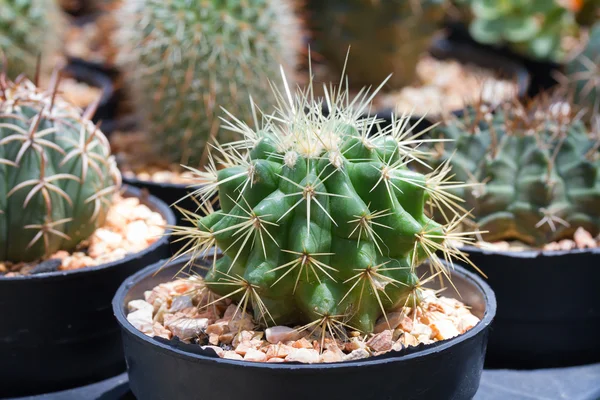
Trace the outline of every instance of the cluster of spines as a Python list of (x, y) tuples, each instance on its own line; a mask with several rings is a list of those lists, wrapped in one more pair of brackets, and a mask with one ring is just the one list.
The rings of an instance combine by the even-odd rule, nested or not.
[[(324, 87), (325, 99), (314, 99), (312, 85), (293, 95), (286, 82), (283, 92), (274, 88), (277, 104), (275, 113), (263, 116), (263, 125), (254, 129), (233, 117), (224, 126), (243, 135), (243, 140), (223, 145), (215, 144), (216, 155), (210, 156), (206, 171), (193, 170), (203, 183), (192, 195), (198, 200), (200, 216), (187, 210), (186, 215), (196, 227), (179, 227), (175, 233), (190, 242), (177, 256), (191, 254), (193, 259), (212, 253), (213, 265), (207, 276), (207, 286), (222, 296), (234, 299), (244, 311), (250, 303), (257, 321), (267, 326), (281, 322), (308, 323), (305, 327), (351, 327), (364, 331), (370, 331), (377, 316), (386, 316), (390, 309), (418, 301), (421, 285), (415, 268), (427, 259), (442, 275), (449, 276), (446, 261), (451, 265), (453, 257), (468, 263), (468, 258), (455, 247), (456, 242), (471, 242), (470, 233), (455, 230), (467, 215), (460, 207), (460, 199), (447, 191), (465, 184), (452, 182), (447, 165), (423, 175), (409, 171), (405, 166), (414, 160), (423, 163), (419, 145), (430, 140), (419, 138), (424, 132), (414, 133), (407, 114), (394, 120), (390, 128), (380, 128), (378, 118), (361, 118), (375, 94), (362, 91), (351, 100), (342, 81), (338, 89)], [(444, 227), (422, 215), (426, 201), (433, 206), (459, 206), (448, 217)], [(292, 305), (292, 315), (285, 315), (278, 302), (291, 300), (286, 295), (313, 296), (313, 308), (297, 310)], [(355, 167), (373, 183), (355, 192), (346, 169)], [(390, 226), (390, 218), (413, 218), (408, 214), (420, 215), (420, 228)], [(361, 198), (373, 195), (398, 209), (371, 209)], [(289, 236), (301, 236), (298, 248), (286, 248), (279, 245), (289, 232), (281, 232), (282, 227), (290, 229)], [(223, 211), (213, 212), (211, 200), (218, 191)], [(354, 199), (365, 206), (353, 213), (348, 199)], [(363, 250), (377, 255), (369, 262), (360, 259)], [(271, 195), (255, 198), (256, 191), (261, 185)], [(328, 281), (335, 293), (314, 293), (327, 286)], [(391, 234), (401, 249), (389, 249)], [(249, 268), (245, 263), (258, 256), (258, 265)], [(279, 210), (268, 202), (284, 202), (287, 206)], [(268, 189), (274, 178), (282, 191)], [(408, 235), (405, 239), (388, 232), (404, 231)], [(225, 254), (220, 260), (215, 256), (218, 245)], [(370, 308), (370, 316), (356, 315), (365, 308)], [(279, 286), (279, 292), (274, 300), (269, 292)], [(343, 271), (331, 262), (348, 264)], [(323, 102), (328, 106), (329, 115), (322, 114)], [(269, 172), (265, 165), (274, 165), (277, 172)], [(374, 126), (378, 132), (371, 136), (367, 134)], [(399, 197), (405, 199), (401, 207), (398, 202)], [(334, 184), (345, 188), (332, 190)], [(366, 158), (367, 153), (378, 162)], [(338, 244), (330, 245), (333, 237)]]

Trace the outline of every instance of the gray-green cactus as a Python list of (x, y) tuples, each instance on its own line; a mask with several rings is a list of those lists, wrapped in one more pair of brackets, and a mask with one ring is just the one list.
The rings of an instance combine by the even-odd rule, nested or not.
[(365, 332), (371, 332), (377, 319), (389, 311), (409, 303), (413, 306), (418, 303), (421, 284), (416, 268), (428, 258), (434, 266), (448, 272), (439, 258), (464, 257), (449, 239), (468, 240), (463, 234), (456, 235), (452, 232), (462, 214), (445, 226), (427, 216), (424, 210), (428, 201), (448, 203), (455, 202), (445, 191), (452, 187), (443, 168), (425, 175), (409, 170), (405, 164), (423, 154), (412, 146), (419, 143), (408, 126), (408, 117), (395, 120), (392, 125), (373, 136), (367, 136), (377, 119), (360, 117), (371, 105), (368, 95), (352, 101), (346, 91), (326, 91), (328, 114), (323, 115), (323, 101), (312, 98), (312, 88), (292, 94), (287, 86), (278, 97), (278, 111), (268, 117), (264, 128), (253, 129), (244, 124), (233, 122), (228, 127), (245, 135), (243, 141), (219, 148), (220, 169), (211, 161), (206, 172), (199, 172), (200, 178), (209, 183), (195, 193), (206, 206), (217, 192), (222, 210), (214, 211), (205, 206), (205, 217), (196, 217), (196, 227), (179, 229), (177, 233), (193, 239), (187, 252), (197, 257), (217, 245), (224, 253), (205, 277), (208, 288), (219, 295), (232, 298), (244, 307), (252, 305), (256, 319), (266, 325), (287, 323), (314, 326), (349, 326)]
[(566, 55), (562, 40), (567, 36), (577, 33), (578, 29), (576, 18), (578, 7), (574, 4), (568, 8), (567, 3), (551, 0), (533, 0), (529, 1), (517, 0), (470, 0), (470, 5), (474, 18), (470, 25), (470, 32), (474, 39), (484, 44), (505, 44), (518, 52), (537, 59), (559, 61)]
[(16, 262), (36, 260), (50, 255), (59, 250), (71, 250), (81, 241), (87, 239), (104, 220), (113, 196), (120, 186), (120, 175), (111, 156), (108, 141), (86, 115), (82, 115), (80, 110), (62, 100), (54, 91), (42, 91), (29, 81), (23, 78), (16, 82), (0, 79), (0, 181), (4, 183), (0, 188), (0, 259)]
[(38, 61), (38, 57), (42, 57), (42, 67), (51, 70), (54, 66), (51, 61), (60, 47), (62, 21), (60, 12), (54, 0), (0, 0), (0, 52), (4, 54), (8, 65), (2, 66), (3, 61), (0, 57), (0, 68), (5, 68), (9, 78), (15, 79), (18, 74), (24, 73), (30, 77), (34, 77)]
[[(297, 53), (303, 40), (289, 0), (201, 0), (126, 0), (119, 14), (121, 29), (116, 35), (122, 42), (122, 58), (128, 67), (128, 80), (131, 84), (135, 103), (142, 118), (156, 157), (160, 160), (191, 165), (197, 167), (206, 161), (206, 143), (216, 136), (220, 124), (221, 106), (231, 110), (239, 119), (251, 122), (253, 117), (248, 106), (248, 93), (252, 93), (254, 102), (262, 108), (271, 104), (271, 94), (268, 80), (279, 75), (279, 63), (291, 70), (295, 69)], [(220, 140), (224, 142), (239, 138), (232, 133), (224, 132)]]
[(578, 226), (598, 235), (600, 227), (600, 158), (597, 150), (600, 144), (597, 132), (591, 132), (580, 119), (573, 106), (562, 99), (540, 99), (532, 104), (511, 103), (493, 113), (486, 105), (480, 104), (467, 109), (461, 117), (451, 118), (435, 131), (435, 138), (453, 140), (438, 143), (433, 149), (431, 162), (435, 165), (450, 164), (456, 179), (481, 185), (467, 188), (454, 188), (453, 194), (466, 200), (465, 208), (472, 209), (473, 220), (479, 230), (484, 231), (483, 238), (489, 241), (504, 240), (518, 240), (531, 245), (541, 246), (549, 242), (571, 237)]

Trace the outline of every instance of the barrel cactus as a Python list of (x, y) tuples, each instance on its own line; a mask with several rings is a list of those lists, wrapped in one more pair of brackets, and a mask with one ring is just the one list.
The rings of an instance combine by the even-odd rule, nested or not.
[[(291, 70), (295, 68), (297, 52), (303, 42), (300, 30), (289, 0), (232, 1), (228, 0), (203, 1), (183, 0), (126, 0), (119, 14), (121, 28), (116, 37), (122, 40), (120, 58), (128, 68), (128, 80), (131, 84), (135, 102), (157, 159), (174, 163), (198, 166), (205, 163), (207, 154), (205, 145), (216, 135), (220, 124), (221, 107), (226, 107), (235, 112), (238, 118), (249, 122), (253, 120), (246, 93), (253, 93), (254, 100), (259, 107), (270, 105), (268, 78), (278, 73), (277, 65), (281, 63)], [(238, 137), (232, 133), (221, 137), (222, 141), (234, 140)]]
[[(425, 215), (428, 201), (456, 204), (454, 197), (445, 192), (456, 184), (449, 181), (444, 167), (425, 175), (409, 170), (405, 164), (424, 155), (412, 145), (420, 142), (408, 126), (409, 117), (404, 116), (373, 136), (367, 135), (376, 122), (375, 118), (359, 118), (370, 106), (370, 98), (363, 91), (359, 99), (349, 100), (347, 91), (325, 90), (329, 113), (323, 115), (323, 102), (312, 97), (312, 88), (294, 94), (287, 85), (278, 97), (278, 111), (266, 117), (267, 123), (261, 128), (253, 129), (243, 123), (231, 122), (227, 128), (243, 133), (245, 139), (234, 144), (218, 146), (219, 152), (200, 175), (207, 183), (194, 194), (205, 204), (203, 217), (197, 217), (195, 227), (180, 228), (178, 233), (192, 238), (187, 252), (197, 258), (216, 246), (222, 250), (223, 256), (215, 260), (204, 281), (212, 292), (253, 308), (255, 320), (267, 325), (288, 323), (333, 329), (349, 326), (364, 332), (371, 332), (378, 318), (406, 304), (418, 304), (421, 284), (416, 267), (427, 259), (445, 275), (448, 266), (439, 259), (465, 258), (449, 239), (462, 240), (464, 235), (452, 232), (464, 215), (457, 209), (449, 224), (443, 225)], [(213, 212), (208, 205), (216, 192), (222, 209)], [(222, 168), (216, 168), (215, 159), (219, 159)]]
[[(370, 0), (312, 0), (308, 2), (311, 13), (309, 20), (315, 33), (315, 47), (331, 64), (335, 68), (340, 71), (345, 67), (351, 82), (358, 87), (376, 85), (392, 73), (393, 74), (387, 85), (390, 88), (397, 88), (413, 83), (416, 77), (416, 66), (421, 55), (427, 51), (443, 17), (446, 3), (444, 0), (428, 0), (424, 1), (404, 0), (375, 1)], [(349, 47), (348, 61), (346, 66), (346, 59)]]
[[(35, 76), (38, 61), (38, 57), (42, 56), (42, 67), (52, 69), (51, 57), (55, 56), (60, 46), (61, 25), (62, 26), (60, 10), (53, 0), (0, 0), (0, 52), (4, 54), (7, 65), (3, 67), (6, 71), (9, 78), (15, 79), (21, 72), (31, 77)], [(0, 67), (4, 61), (0, 59)]]
[(46, 257), (59, 250), (72, 250), (81, 241), (87, 239), (104, 220), (113, 195), (120, 187), (120, 175), (110, 154), (110, 148), (106, 138), (90, 120), (88, 115), (82, 115), (80, 110), (62, 100), (56, 93), (56, 84), (51, 91), (40, 91), (31, 81), (21, 78), (15, 82), (0, 78), (0, 176), (3, 183), (0, 195), (0, 259), (15, 262), (36, 260)]
[(576, 17), (582, 3), (581, 1), (534, 0), (530, 1), (514, 0), (491, 1), (487, 0), (470, 0), (470, 6), (474, 18), (470, 25), (470, 32), (474, 39), (484, 44), (505, 44), (520, 53), (536, 59), (559, 61), (566, 55), (562, 40), (567, 36), (576, 34), (578, 30)]
[(437, 138), (452, 140), (439, 143), (432, 147), (431, 164), (436, 165), (451, 165), (456, 179), (480, 185), (468, 188), (454, 188), (452, 193), (466, 200), (465, 208), (472, 209), (473, 221), (477, 229), (486, 232), (481, 235), (486, 241), (517, 240), (535, 246), (570, 237), (579, 226), (597, 235), (600, 227), (600, 159), (597, 151), (600, 145), (598, 133), (588, 129), (573, 106), (563, 99), (544, 98), (528, 104), (516, 102), (494, 111), (482, 103), (467, 109), (460, 117), (450, 118), (434, 133)]

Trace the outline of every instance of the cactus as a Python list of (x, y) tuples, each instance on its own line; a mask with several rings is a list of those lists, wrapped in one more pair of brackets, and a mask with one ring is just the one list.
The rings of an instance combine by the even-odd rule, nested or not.
[[(234, 119), (227, 127), (242, 134), (245, 139), (236, 143), (217, 147), (222, 168), (218, 168), (212, 155), (205, 172), (198, 171), (199, 178), (208, 183), (193, 194), (204, 204), (202, 218), (188, 211), (188, 218), (196, 222), (193, 228), (180, 227), (176, 232), (191, 239), (189, 246), (179, 254), (191, 253), (195, 259), (217, 246), (224, 255), (214, 262), (205, 279), (208, 288), (218, 295), (231, 298), (244, 308), (252, 306), (255, 319), (265, 325), (288, 323), (310, 326), (352, 327), (364, 332), (371, 332), (378, 318), (408, 303), (416, 306), (422, 284), (416, 272), (417, 266), (427, 259), (444, 274), (448, 271), (438, 256), (437, 250), (448, 260), (453, 256), (466, 260), (448, 239), (467, 240), (461, 234), (455, 235), (453, 229), (463, 217), (459, 210), (446, 227), (428, 217), (424, 212), (426, 202), (455, 203), (454, 198), (445, 192), (456, 185), (448, 181), (444, 167), (425, 175), (410, 171), (405, 164), (424, 155), (410, 146), (419, 142), (408, 126), (409, 116), (404, 116), (372, 136), (367, 135), (377, 122), (375, 118), (360, 118), (368, 108), (373, 97), (362, 91), (358, 98), (350, 101), (347, 90), (325, 89), (328, 115), (322, 113), (323, 100), (313, 98), (312, 83), (306, 91), (299, 90), (293, 97), (288, 86), (278, 94), (278, 111), (266, 117), (265, 126), (254, 129)], [(210, 210), (210, 200), (217, 192), (222, 210)]]
[(61, 28), (62, 24), (60, 11), (53, 0), (0, 0), (0, 53), (4, 54), (6, 61), (6, 66), (2, 66), (2, 60), (0, 60), (0, 67), (5, 68), (9, 78), (14, 79), (22, 72), (31, 77), (35, 75), (39, 56), (45, 57), (41, 66), (50, 70), (54, 67), (48, 59), (55, 56), (60, 46)]
[(108, 141), (90, 120), (93, 107), (84, 115), (75, 107), (62, 100), (56, 93), (58, 79), (54, 78), (50, 91), (41, 91), (31, 82), (22, 78), (13, 83), (2, 76), (0, 80), (0, 181), (4, 182), (0, 193), (0, 259), (16, 262), (36, 260), (50, 255), (59, 250), (72, 250), (81, 241), (87, 239), (104, 220), (113, 195), (120, 187), (120, 176), (110, 152)]
[(413, 83), (416, 77), (416, 67), (420, 57), (429, 47), (432, 39), (444, 14), (445, 1), (439, 0), (416, 1), (412, 0), (391, 0), (387, 1), (365, 0), (310, 0), (309, 4), (311, 12), (310, 20), (313, 25), (316, 38), (315, 47), (334, 67), (341, 71), (346, 64), (347, 51), (350, 47), (347, 65), (347, 72), (351, 82), (358, 87), (376, 85), (393, 72), (388, 84), (388, 88), (397, 88)]
[(577, 12), (581, 6), (580, 2), (545, 0), (534, 0), (530, 1), (514, 0), (491, 1), (487, 0), (471, 0), (470, 5), (474, 18), (470, 25), (470, 32), (474, 39), (484, 44), (505, 44), (519, 53), (538, 59), (557, 61), (562, 60), (565, 54), (562, 41), (564, 37), (577, 33), (578, 27), (576, 20)]
[(600, 23), (598, 23), (590, 29), (589, 39), (584, 49), (571, 61), (566, 66), (565, 87), (573, 92), (574, 100), (579, 106), (587, 108), (588, 115), (595, 115), (600, 109)]
[[(274, 66), (281, 62), (290, 70), (295, 68), (297, 52), (302, 40), (298, 24), (289, 1), (277, 0), (240, 1), (222, 0), (209, 1), (173, 0), (127, 0), (119, 14), (121, 28), (116, 36), (123, 40), (121, 59), (127, 64), (135, 102), (145, 124), (144, 128), (151, 136), (148, 141), (154, 145), (154, 157), (173, 163), (197, 166), (205, 164), (207, 151), (206, 145), (216, 134), (219, 128), (220, 107), (228, 107), (242, 120), (251, 122), (253, 117), (247, 104), (247, 93), (251, 91), (258, 106), (263, 107), (269, 104), (270, 89), (266, 78), (279, 73)], [(236, 138), (232, 132), (220, 139), (228, 142)]]
[(437, 139), (450, 139), (450, 142), (439, 142), (432, 149), (431, 164), (436, 165), (451, 165), (456, 179), (481, 185), (468, 188), (453, 188), (453, 194), (466, 200), (465, 208), (471, 209), (476, 228), (486, 232), (482, 236), (486, 241), (517, 240), (530, 245), (538, 246), (572, 236), (577, 227), (582, 227), (594, 234), (598, 234), (600, 225), (600, 160), (597, 150), (600, 144), (597, 132), (591, 132), (580, 119), (581, 113), (575, 113), (575, 107), (561, 99), (556, 101), (549, 97), (526, 103), (517, 102), (501, 107), (495, 112), (482, 103), (467, 109), (461, 117), (447, 119), (434, 135)]

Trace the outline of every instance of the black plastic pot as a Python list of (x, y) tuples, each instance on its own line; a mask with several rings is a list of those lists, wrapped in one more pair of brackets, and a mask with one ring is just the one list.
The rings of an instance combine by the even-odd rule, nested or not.
[(121, 93), (115, 87), (113, 81), (118, 74), (116, 69), (107, 67), (100, 64), (94, 63), (77, 58), (69, 58), (67, 64), (63, 69), (64, 74), (72, 77), (76, 80), (87, 84), (87, 85), (101, 89), (102, 95), (95, 113), (93, 117), (93, 122), (102, 122), (101, 129), (107, 136), (119, 127), (120, 123), (117, 118), (118, 102)]
[(143, 292), (172, 278), (182, 267), (182, 261), (164, 266), (163, 262), (150, 266), (129, 278), (122, 284), (113, 300), (113, 310), (122, 330), (131, 390), (138, 399), (149, 400), (156, 399), (169, 400), (198, 398), (215, 399), (284, 399), (288, 400), (325, 399), (365, 400), (406, 399), (471, 399), (477, 391), (483, 367), (488, 327), (494, 317), (496, 304), (493, 292), (479, 277), (458, 267), (453, 273), (454, 282), (466, 303), (472, 306), (472, 312), (483, 319), (478, 325), (463, 335), (427, 346), (421, 346), (360, 361), (325, 364), (286, 364), (254, 363), (221, 359), (211, 350), (202, 351), (199, 346), (151, 338), (136, 330), (126, 319), (128, 301), (143, 298)]
[[(125, 369), (120, 331), (113, 318), (110, 303), (117, 288), (126, 278), (149, 264), (168, 256), (168, 237), (164, 236), (145, 250), (116, 261), (92, 267), (69, 271), (59, 271), (12, 278), (0, 278), (0, 309), (2, 313), (0, 320), (0, 398), (29, 395), (60, 390), (93, 382), (118, 374)], [(139, 197), (142, 203), (161, 214), (169, 224), (174, 223), (174, 215), (164, 203), (154, 197), (145, 195), (138, 189), (130, 187), (123, 194), (128, 197)]]
[[(190, 198), (186, 196), (195, 190), (189, 187), (190, 184), (173, 183), (165, 182), (158, 182), (142, 180), (132, 177), (123, 176), (123, 181), (127, 184), (147, 190), (152, 195), (160, 199), (171, 207), (175, 204), (185, 210), (194, 211), (197, 209), (197, 204)], [(177, 225), (188, 225), (188, 221), (184, 220), (183, 215), (178, 210), (173, 209), (176, 219)]]
[(475, 41), (471, 36), (467, 27), (461, 23), (448, 23), (446, 27), (448, 32), (448, 37), (452, 42), (464, 44), (472, 47), (474, 52), (482, 51), (510, 60), (523, 66), (526, 70), (531, 78), (527, 93), (527, 96), (532, 97), (551, 88), (557, 84), (556, 75), (563, 67), (562, 65), (554, 62), (542, 60), (536, 60), (516, 53), (506, 46), (494, 46), (481, 44)]
[(488, 277), (487, 281), (496, 293), (499, 307), (491, 330), (485, 368), (510, 368), (514, 369), (560, 367), (596, 362), (600, 362), (600, 342), (598, 335), (600, 328), (600, 249), (544, 252), (540, 251), (506, 252), (484, 250), (472, 247), (466, 247), (471, 259)]

